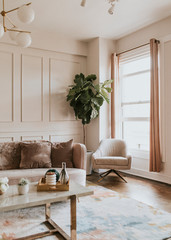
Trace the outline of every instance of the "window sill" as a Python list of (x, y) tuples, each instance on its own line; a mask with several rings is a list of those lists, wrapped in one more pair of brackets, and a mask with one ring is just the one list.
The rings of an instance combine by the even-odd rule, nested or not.
[(132, 157), (137, 158), (144, 159), (145, 160), (149, 160), (149, 151), (144, 150), (130, 149), (129, 150), (129, 151), (132, 156)]

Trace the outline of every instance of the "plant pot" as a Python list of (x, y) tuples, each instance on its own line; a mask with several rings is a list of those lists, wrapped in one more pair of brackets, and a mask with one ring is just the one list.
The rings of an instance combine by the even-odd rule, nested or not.
[(87, 157), (86, 161), (87, 159), (86, 170), (86, 175), (91, 175), (92, 173), (92, 162), (91, 158), (93, 153), (93, 151), (89, 151), (88, 149), (87, 153)]
[(18, 191), (20, 195), (23, 195), (28, 193), (29, 189), (29, 184), (21, 186), (19, 184), (18, 189)]

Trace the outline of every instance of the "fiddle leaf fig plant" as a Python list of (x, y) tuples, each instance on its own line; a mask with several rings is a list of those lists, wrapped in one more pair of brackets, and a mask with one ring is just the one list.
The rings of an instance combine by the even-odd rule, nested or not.
[[(80, 119), (82, 120), (83, 128), (85, 124), (89, 124), (91, 120), (97, 118), (99, 114), (100, 108), (103, 104), (104, 100), (109, 104), (109, 100), (108, 93), (111, 93), (112, 89), (107, 85), (112, 84), (113, 80), (107, 80), (102, 83), (98, 84), (94, 84), (94, 82), (97, 78), (96, 75), (92, 74), (85, 77), (83, 73), (79, 74), (75, 75), (74, 84), (69, 86), (70, 87), (69, 92), (67, 96), (67, 101), (70, 101), (70, 106), (73, 107), (75, 114), (76, 119)], [(84, 139), (85, 137), (85, 131), (84, 133)]]

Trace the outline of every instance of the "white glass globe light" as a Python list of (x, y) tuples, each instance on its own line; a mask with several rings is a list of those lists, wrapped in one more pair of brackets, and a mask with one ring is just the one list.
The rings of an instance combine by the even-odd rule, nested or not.
[[(13, 31), (9, 31), (9, 35), (11, 39), (11, 40), (15, 41), (16, 40), (16, 36), (20, 33), (19, 32)], [(14, 30), (17, 30), (17, 27), (13, 27), (10, 29)]]
[(2, 24), (0, 24), (0, 39), (4, 34), (4, 28)]
[(35, 15), (34, 11), (31, 7), (30, 5), (24, 5), (20, 7), (17, 12), (18, 16), (18, 17), (20, 20), (21, 21), (25, 23), (31, 23), (34, 19)]
[(28, 33), (20, 32), (16, 37), (16, 41), (19, 46), (25, 48), (26, 48), (31, 45), (32, 40), (30, 34)]

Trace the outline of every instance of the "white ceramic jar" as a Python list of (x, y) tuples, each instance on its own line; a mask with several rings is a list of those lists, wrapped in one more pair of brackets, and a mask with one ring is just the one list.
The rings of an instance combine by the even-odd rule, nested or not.
[(29, 184), (25, 184), (27, 185), (18, 185), (18, 191), (20, 195), (23, 195), (28, 193), (29, 189)]
[(53, 172), (48, 172), (46, 175), (46, 184), (51, 185), (56, 185), (56, 174)]

